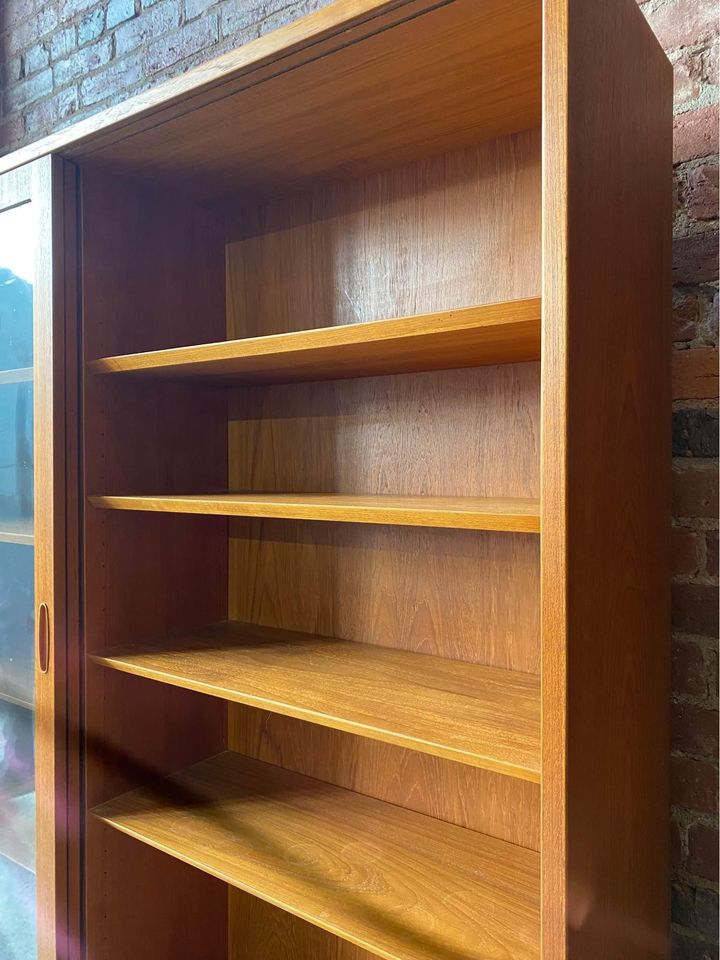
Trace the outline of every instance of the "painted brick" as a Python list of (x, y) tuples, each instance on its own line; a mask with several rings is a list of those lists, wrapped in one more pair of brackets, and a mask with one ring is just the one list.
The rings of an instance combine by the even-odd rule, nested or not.
[(134, 56), (113, 64), (105, 71), (82, 81), (80, 85), (80, 102), (82, 106), (89, 106), (106, 100), (114, 89), (122, 89), (134, 86), (142, 80), (143, 74), (139, 56)]
[(672, 420), (672, 431), (673, 457), (692, 456), (704, 458), (718, 457), (718, 410), (688, 408), (673, 411)]
[(713, 230), (704, 231), (677, 238), (673, 242), (673, 279), (675, 283), (696, 284), (716, 280), (718, 273), (718, 232)]
[(702, 648), (696, 642), (685, 640), (674, 640), (672, 648), (672, 690), (676, 694), (699, 697), (705, 697), (707, 693), (707, 682), (705, 664), (705, 659)]
[(718, 709), (700, 707), (693, 704), (683, 703), (675, 703), (672, 709), (672, 737), (673, 747), (677, 750), (715, 761), (718, 747)]
[(105, 28), (105, 11), (104, 7), (100, 7), (89, 13), (81, 19), (77, 26), (78, 44), (81, 45), (91, 42), (99, 37)]
[(75, 24), (72, 24), (53, 33), (50, 39), (50, 55), (53, 62), (67, 57), (75, 48), (77, 44), (77, 36)]
[(60, 87), (72, 82), (81, 80), (100, 67), (110, 62), (112, 55), (112, 37), (106, 36), (94, 44), (80, 48), (69, 57), (56, 63), (53, 68), (55, 85)]
[(149, 46), (144, 58), (144, 67), (147, 73), (155, 73), (167, 68), (218, 42), (219, 36), (218, 18), (214, 15), (188, 23), (173, 33), (158, 40)]
[(189, 21), (205, 13), (216, 5), (216, 0), (185, 0), (185, 20)]
[(29, 108), (26, 113), (26, 123), (28, 135), (51, 128), (55, 129), (61, 125), (78, 110), (79, 100), (77, 88), (73, 86), (64, 90), (49, 98), (40, 101)]
[[(239, 33), (256, 24), (267, 16), (273, 6), (277, 7), (277, 1), (274, 5), (266, 0), (246, 0), (246, 2), (238, 2), (238, 0), (231, 0), (221, 12), (221, 32), (224, 37)], [(197, 9), (197, 1), (194, 5)]]
[(136, 50), (148, 41), (153, 41), (180, 25), (180, 7), (177, 0), (162, 0), (145, 14), (119, 26), (115, 31), (115, 54), (119, 57)]
[(106, 25), (107, 29), (111, 29), (119, 24), (128, 20), (135, 16), (135, 0), (108, 0), (106, 11)]
[(674, 516), (684, 518), (696, 517), (703, 518), (716, 518), (718, 514), (718, 503), (719, 489), (717, 464), (711, 460), (688, 461), (684, 460), (673, 464), (672, 507)]
[(674, 122), (673, 154), (675, 163), (711, 156), (717, 153), (717, 136), (719, 112), (717, 102), (705, 107), (680, 114), (675, 117)]
[(692, 349), (680, 349), (673, 351), (672, 370), (672, 396), (674, 400), (701, 399), (711, 399), (718, 396), (718, 350), (710, 347), (699, 347)]
[(671, 802), (674, 806), (683, 807), (696, 812), (712, 815), (716, 813), (718, 804), (718, 769), (713, 761), (676, 756), (671, 758)]
[(690, 873), (708, 880), (712, 880), (718, 877), (718, 848), (719, 842), (718, 829), (704, 824), (691, 824), (688, 831), (688, 845), (687, 868)]
[(66, 23), (78, 15), (86, 12), (98, 4), (98, 0), (61, 0), (60, 5), (60, 14), (62, 22)]

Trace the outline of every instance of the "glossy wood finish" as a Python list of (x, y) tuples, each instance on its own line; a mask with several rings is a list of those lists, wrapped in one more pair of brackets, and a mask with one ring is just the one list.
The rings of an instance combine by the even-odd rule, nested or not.
[(229, 622), (148, 643), (95, 654), (92, 659), (104, 666), (256, 707), (532, 781), (539, 782), (539, 679), (534, 676), (371, 645)]
[[(191, 864), (389, 960), (446, 960), (512, 957), (521, 960), (539, 957), (539, 864), (537, 854), (418, 814), (228, 752), (203, 762), (160, 783), (128, 794), (95, 809), (94, 815), (111, 826)], [(449, 897), (438, 898), (438, 890), (452, 891)]]
[(138, 375), (168, 377), (210, 377), (246, 383), (275, 383), (357, 377), (502, 363), (538, 360), (540, 351), (540, 300), (535, 299), (474, 307), (426, 315), (290, 333), (101, 359), (89, 365), (94, 373), (134, 373)]
[(194, 514), (379, 524), (535, 533), (539, 532), (539, 501), (518, 498), (422, 497), (364, 496), (317, 494), (269, 494), (227, 493), (229, 494), (152, 496), (92, 496), (88, 499), (93, 506), (104, 509), (146, 511)]
[[(84, 308), (83, 313), (83, 363), (111, 353), (155, 348), (172, 339), (221, 338), (224, 328), (222, 290), (223, 238), (211, 216), (82, 170)], [(84, 634), (87, 653), (116, 644), (130, 636), (165, 633), (188, 623), (221, 620), (227, 610), (226, 523), (223, 519), (122, 514), (90, 510), (83, 496), (84, 546)], [(104, 960), (155, 960), (172, 956), (180, 942), (188, 956), (227, 960), (227, 895), (221, 885), (150, 850), (136, 847), (91, 818), (85, 833), (85, 951)], [(226, 480), (226, 404), (222, 395), (206, 389), (200, 405), (195, 392), (180, 384), (123, 384), (121, 390), (103, 378), (85, 378), (83, 386), (83, 489), (216, 487)], [(169, 686), (162, 688), (85, 662), (85, 803), (93, 805), (224, 748), (226, 729), (223, 703)], [(155, 320), (150, 326), (136, 309), (143, 303)], [(143, 257), (127, 237), (143, 237)], [(188, 430), (193, 436), (192, 455), (187, 455)]]
[(636, 4), (622, 0), (545, 0), (544, 280), (543, 391), (544, 426), (543, 461), (543, 947), (547, 958), (630, 956), (639, 960), (668, 957), (668, 778), (669, 640), (668, 565), (670, 432), (662, 414), (670, 410), (669, 259), (671, 186), (672, 70)]

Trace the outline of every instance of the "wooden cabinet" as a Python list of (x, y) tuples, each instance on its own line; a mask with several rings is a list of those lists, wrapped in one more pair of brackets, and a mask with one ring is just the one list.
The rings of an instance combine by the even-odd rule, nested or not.
[(342, 0), (1, 162), (6, 184), (45, 170), (46, 313), (36, 366), (36, 465), (45, 456), (41, 498), (36, 493), (37, 597), (47, 608), (49, 670), (35, 674), (45, 716), (36, 741), (47, 778), (38, 819), (44, 879), (62, 865), (63, 884), (42, 893), (41, 914), (64, 938), (43, 932), (40, 955), (99, 960), (367, 960), (577, 960), (667, 957), (668, 437), (661, 425), (668, 408), (671, 70), (633, 0), (391, 0)]

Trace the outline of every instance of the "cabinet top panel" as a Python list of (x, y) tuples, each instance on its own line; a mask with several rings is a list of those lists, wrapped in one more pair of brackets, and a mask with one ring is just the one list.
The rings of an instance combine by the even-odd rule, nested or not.
[(232, 192), (255, 197), (309, 183), (324, 177), (354, 175), (539, 125), (541, 113), (542, 0), (338, 0), (325, 8), (0, 161), (0, 172), (50, 152), (177, 189), (182, 188), (186, 196), (207, 200)]

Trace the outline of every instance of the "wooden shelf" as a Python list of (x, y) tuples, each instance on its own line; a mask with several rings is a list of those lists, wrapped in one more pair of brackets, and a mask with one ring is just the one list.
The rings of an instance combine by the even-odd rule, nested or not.
[(106, 509), (326, 521), (536, 533), (540, 530), (539, 500), (512, 498), (359, 496), (335, 494), (274, 494), (226, 493), (201, 495), (121, 496), (90, 496), (90, 503), (96, 507)]
[(33, 382), (33, 367), (20, 368), (5, 370), (0, 370), (0, 385), (7, 384), (13, 384), (29, 382)]
[(227, 751), (160, 782), (127, 794), (92, 811), (101, 821), (139, 840), (380, 956), (394, 960), (486, 960), (498, 958), (534, 960), (540, 956), (539, 896), (541, 887), (538, 853)]
[(523, 362), (540, 359), (541, 300), (526, 299), (403, 318), (323, 328), (216, 343), (104, 358), (89, 364), (95, 373), (121, 373), (160, 377), (213, 377), (240, 382), (285, 382), (362, 377), (398, 373), (455, 368), (487, 364)]
[(94, 655), (92, 660), (107, 667), (435, 755), (538, 783), (540, 779), (540, 684), (537, 676), (351, 641), (338, 640), (236, 622), (224, 622), (150, 644), (135, 645)]
[(10, 543), (26, 545), (34, 545), (34, 521), (31, 519), (0, 519), (0, 543)]

